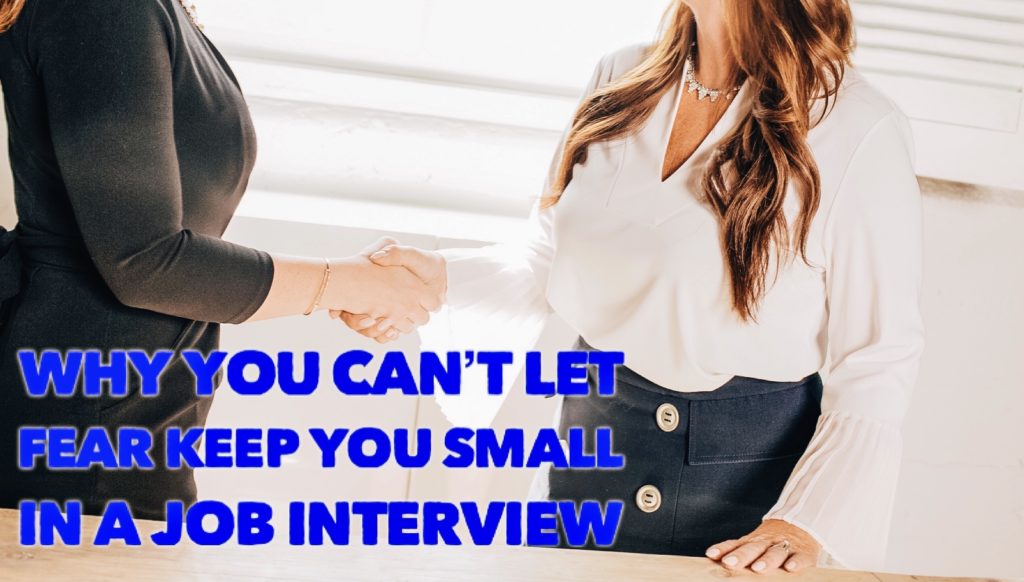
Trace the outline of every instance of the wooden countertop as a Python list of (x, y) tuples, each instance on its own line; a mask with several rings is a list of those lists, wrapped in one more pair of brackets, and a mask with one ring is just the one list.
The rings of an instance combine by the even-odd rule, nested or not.
[[(120, 582), (191, 581), (313, 581), (332, 580), (377, 581), (383, 580), (492, 581), (627, 581), (642, 582), (667, 581), (713, 581), (734, 576), (705, 559), (529, 548), (415, 547), (411, 548), (355, 547), (292, 548), (286, 545), (206, 548), (191, 546), (164, 548), (149, 546), (130, 548), (124, 546), (28, 548), (17, 543), (18, 521), (16, 511), (0, 510), (0, 581), (116, 581)], [(787, 579), (814, 582), (921, 582), (951, 580), (818, 569)], [(140, 533), (159, 531), (161, 524), (138, 522)], [(89, 517), (83, 539), (90, 539), (98, 520)], [(758, 578), (753, 573), (741, 577)]]

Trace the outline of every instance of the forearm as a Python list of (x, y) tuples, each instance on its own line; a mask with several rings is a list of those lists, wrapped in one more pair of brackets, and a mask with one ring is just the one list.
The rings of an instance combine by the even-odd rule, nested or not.
[(275, 272), (267, 297), (261, 306), (247, 321), (254, 321), (327, 310), (370, 314), (373, 318), (385, 318), (399, 326), (408, 323), (423, 324), (429, 317), (428, 312), (439, 308), (444, 290), (429, 286), (403, 267), (378, 266), (371, 262), (365, 253), (349, 257), (329, 259), (272, 255)]

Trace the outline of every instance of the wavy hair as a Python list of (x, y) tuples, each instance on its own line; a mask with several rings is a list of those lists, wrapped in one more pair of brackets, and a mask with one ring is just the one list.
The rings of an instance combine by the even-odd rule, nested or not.
[[(809, 229), (820, 202), (820, 173), (806, 140), (809, 130), (829, 113), (854, 48), (853, 18), (847, 0), (728, 0), (724, 1), (730, 48), (738, 66), (735, 82), (745, 78), (752, 96), (751, 112), (719, 144), (710, 159), (701, 182), (704, 197), (719, 219), (723, 253), (730, 277), (733, 308), (742, 320), (753, 321), (765, 292), (772, 258), (781, 259), (793, 247), (805, 262)], [(586, 162), (589, 145), (633, 134), (644, 125), (665, 93), (681, 78), (686, 56), (696, 36), (696, 23), (690, 7), (680, 0), (675, 1), (664, 17), (661, 37), (648, 51), (643, 63), (585, 99), (577, 110), (550, 193), (545, 191), (542, 206), (554, 206), (572, 180), (575, 166)], [(785, 195), (791, 184), (800, 197), (801, 208), (791, 231), (784, 212)], [(822, 104), (821, 115), (812, 121), (812, 109), (817, 101)]]
[(24, 7), (25, 0), (0, 0), (0, 33), (5, 32), (15, 23), (21, 12)]

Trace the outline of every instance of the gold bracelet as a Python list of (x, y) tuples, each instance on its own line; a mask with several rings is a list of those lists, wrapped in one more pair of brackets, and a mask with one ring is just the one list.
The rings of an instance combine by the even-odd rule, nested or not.
[(309, 309), (303, 314), (307, 317), (317, 311), (329, 285), (331, 272), (331, 267), (329, 259), (325, 258), (325, 268), (322, 280), (317, 294)]

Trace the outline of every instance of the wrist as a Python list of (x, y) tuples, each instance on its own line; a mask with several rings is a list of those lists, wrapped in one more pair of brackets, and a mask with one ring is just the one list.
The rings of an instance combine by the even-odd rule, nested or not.
[(336, 259), (330, 259), (332, 274), (331, 282), (325, 293), (322, 306), (331, 310), (352, 312), (356, 307), (355, 294), (354, 290), (359, 288), (360, 281), (364, 278), (366, 268), (365, 261), (360, 261), (358, 257), (347, 257)]

